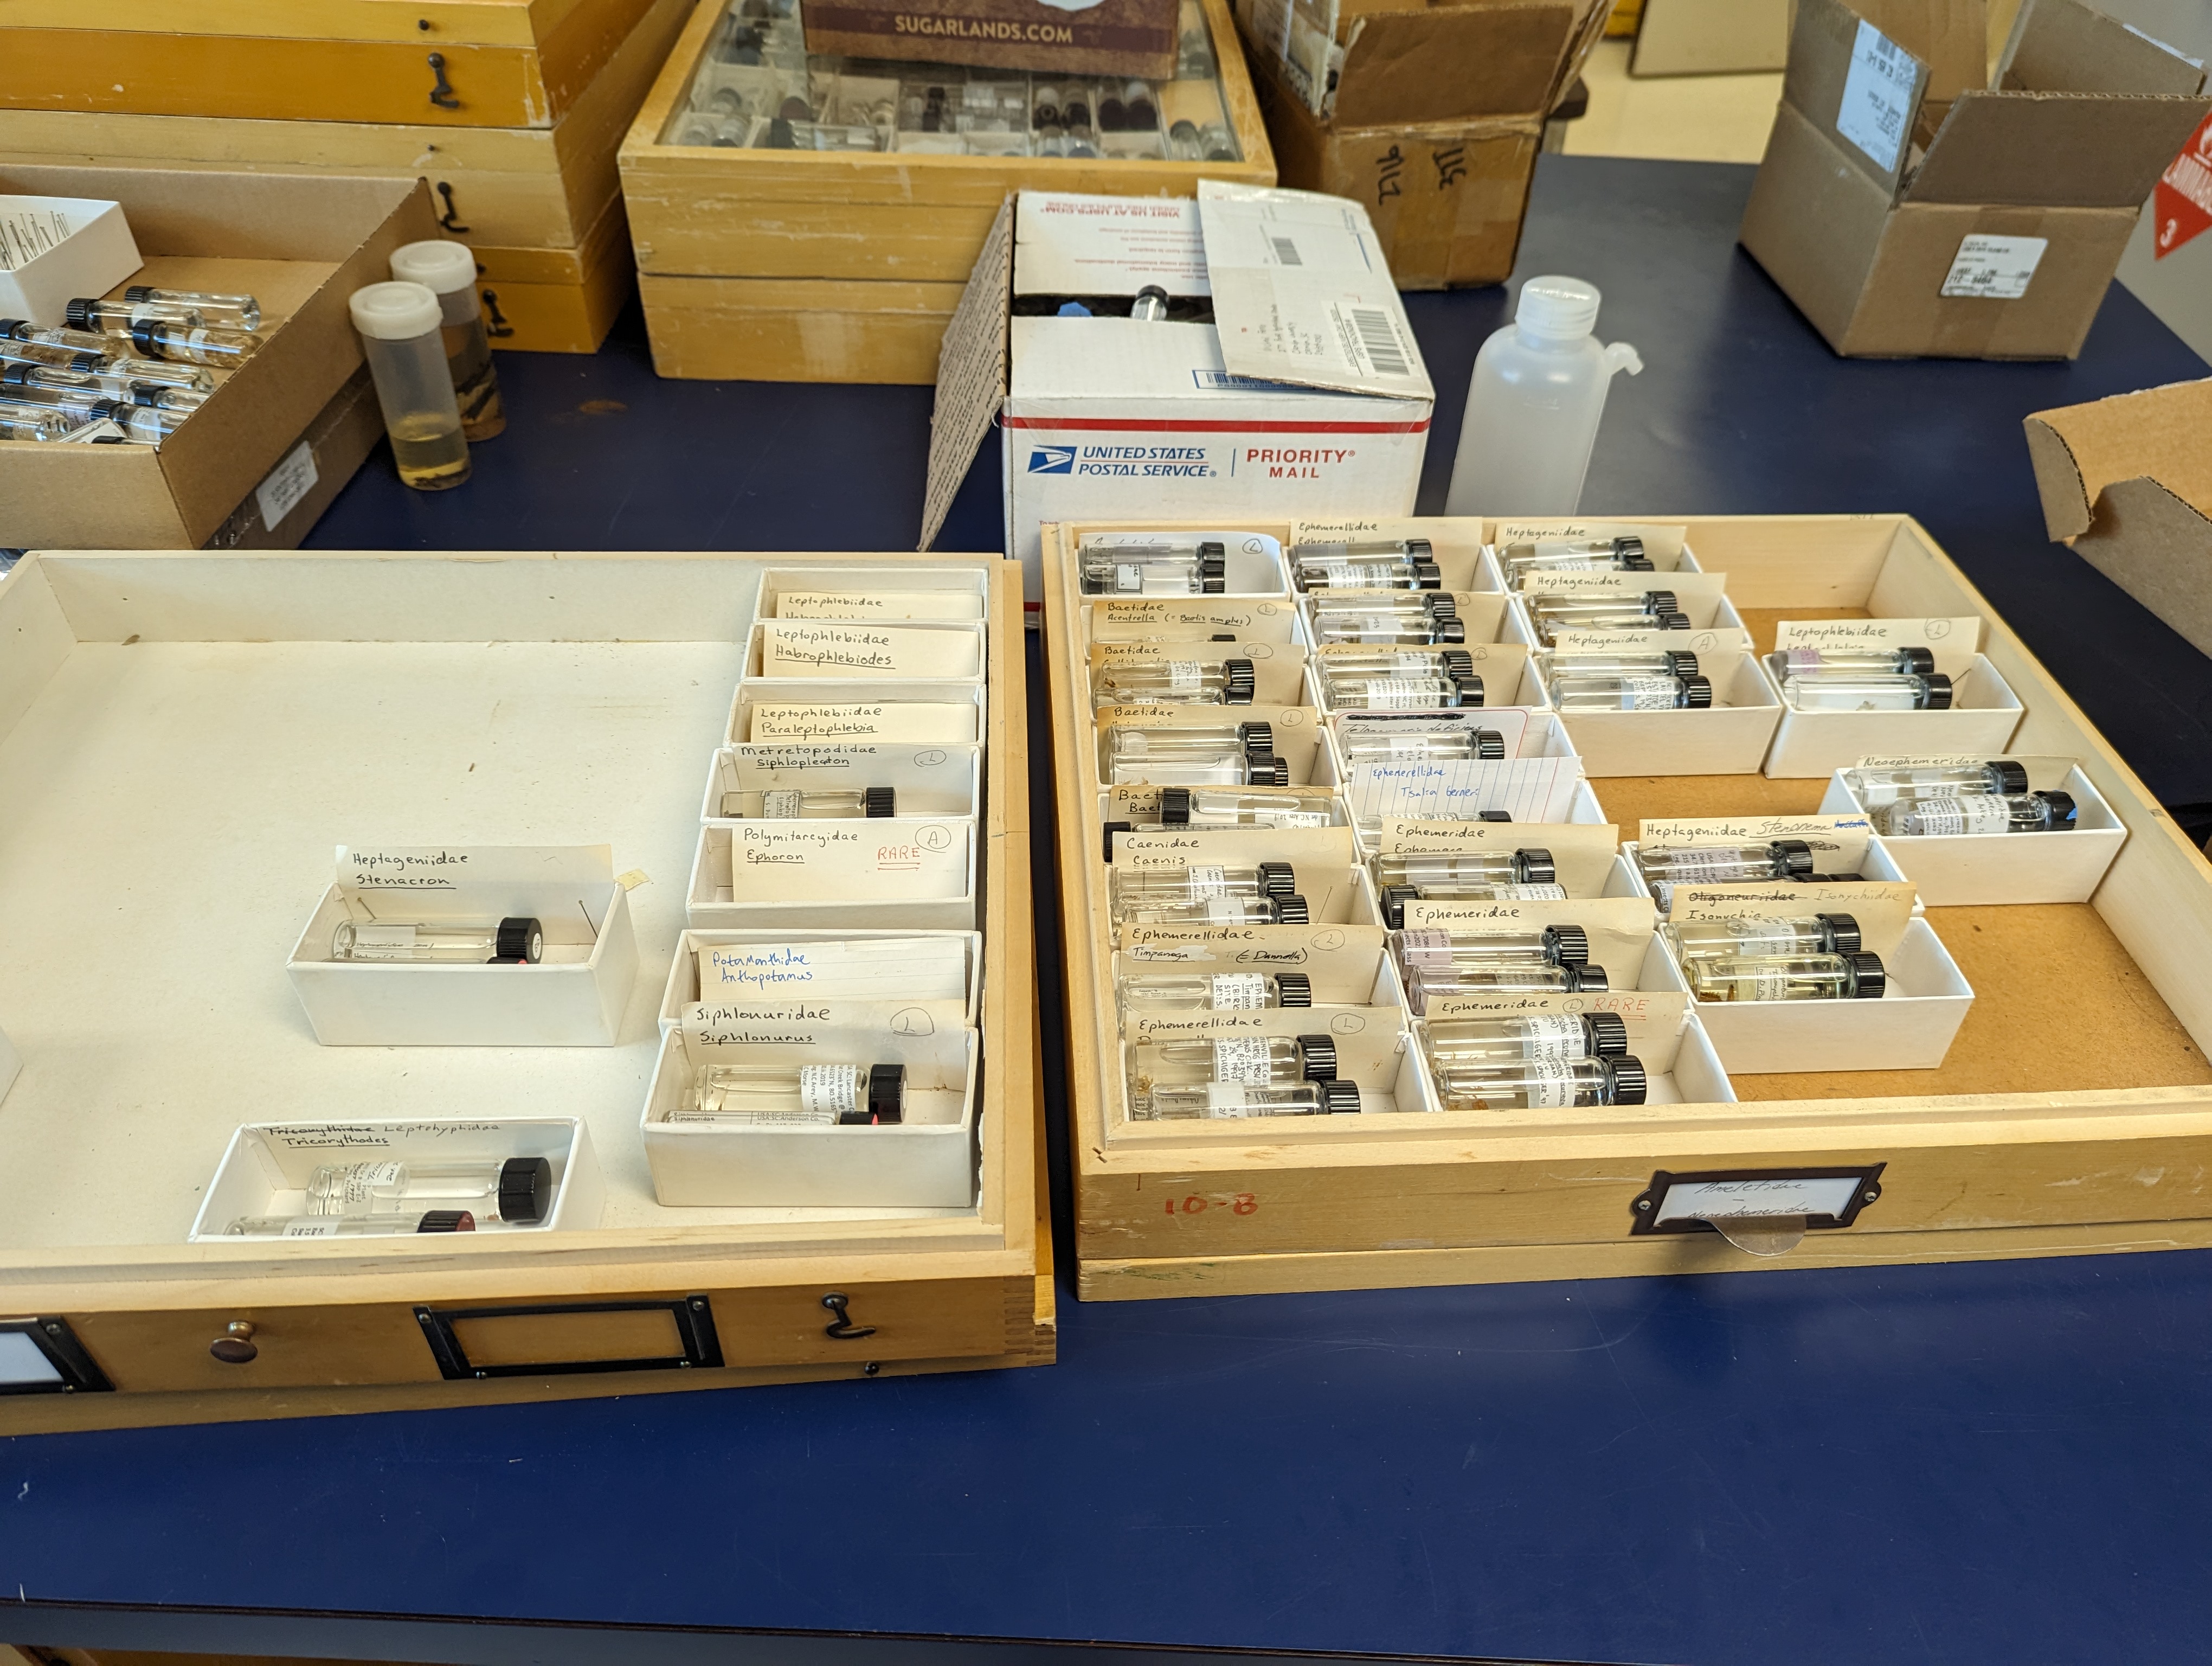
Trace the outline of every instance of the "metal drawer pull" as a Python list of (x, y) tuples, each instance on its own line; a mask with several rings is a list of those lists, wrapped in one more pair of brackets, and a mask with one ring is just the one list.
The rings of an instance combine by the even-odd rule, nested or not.
[(471, 227), (459, 222), (453, 188), (450, 182), (440, 181), (434, 188), (445, 202), (445, 212), (440, 216), (439, 223), (442, 228), (457, 234), (470, 233)]
[(523, 1304), (460, 1309), (416, 1306), (414, 1313), (443, 1378), (451, 1379), (720, 1367), (724, 1363), (708, 1297), (695, 1294), (682, 1298)]
[(435, 74), (435, 85), (428, 94), (430, 102), (445, 110), (458, 110), (460, 106), (460, 101), (454, 93), (447, 76), (447, 60), (442, 53), (434, 52), (428, 55), (427, 63)]
[(487, 335), (495, 338), (507, 337), (515, 333), (514, 328), (503, 315), (498, 305), (498, 298), (495, 291), (488, 289), (482, 291), (482, 297), (489, 316), (486, 329)]
[(249, 1321), (234, 1321), (228, 1325), (225, 1335), (211, 1342), (209, 1350), (213, 1358), (223, 1363), (239, 1365), (250, 1363), (258, 1357), (258, 1346), (252, 1341), (256, 1327)]
[(853, 1322), (848, 1311), (849, 1298), (846, 1294), (832, 1292), (821, 1297), (821, 1306), (836, 1316), (833, 1322), (824, 1328), (824, 1335), (831, 1339), (842, 1341), (864, 1339), (875, 1334), (876, 1327), (870, 1325), (857, 1325)]

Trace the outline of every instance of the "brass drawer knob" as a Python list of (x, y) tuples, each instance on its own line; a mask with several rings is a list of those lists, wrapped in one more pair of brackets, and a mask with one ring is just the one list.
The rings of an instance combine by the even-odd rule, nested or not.
[(234, 1321), (228, 1325), (226, 1334), (210, 1343), (210, 1353), (216, 1360), (230, 1364), (245, 1364), (258, 1358), (258, 1347), (252, 1340), (256, 1327), (250, 1322)]

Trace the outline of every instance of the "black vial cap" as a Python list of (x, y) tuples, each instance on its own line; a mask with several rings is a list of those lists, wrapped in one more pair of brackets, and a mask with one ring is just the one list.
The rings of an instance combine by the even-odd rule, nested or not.
[(1953, 703), (1953, 686), (1951, 679), (1945, 674), (1933, 673), (1926, 676), (1927, 695), (1924, 709), (1937, 710), (1950, 708)]
[(1880, 999), (1886, 991), (1886, 971), (1879, 957), (1872, 952), (1854, 952), (1844, 957), (1850, 965), (1854, 974), (1854, 999)]
[(1422, 597), (1424, 607), (1432, 619), (1458, 618), (1456, 599), (1451, 593), (1439, 591)]
[(1184, 826), (1189, 824), (1192, 814), (1192, 793), (1188, 787), (1171, 787), (1161, 788), (1159, 795), (1158, 812), (1162, 826)]
[(1288, 785), (1286, 761), (1271, 753), (1247, 754), (1247, 784), (1257, 786), (1285, 787)]
[(1411, 564), (1415, 589), (1424, 591), (1437, 591), (1441, 589), (1441, 569), (1433, 561), (1416, 560)]
[(1861, 951), (1863, 941), (1861, 928), (1855, 916), (1846, 913), (1824, 913), (1814, 915), (1826, 929), (1828, 952), (1841, 954), (1856, 954)]
[(542, 960), (544, 936), (540, 921), (533, 917), (509, 917), (501, 921), (496, 937), (496, 953), (499, 960), (537, 964)]
[(1618, 1104), (1641, 1104), (1646, 1102), (1648, 1091), (1648, 1077), (1640, 1059), (1626, 1055), (1607, 1060), (1608, 1073), (1611, 1085), (1611, 1103)]
[(167, 390), (164, 386), (146, 383), (132, 383), (128, 386), (131, 404), (143, 407), (158, 407), (161, 405)]
[(1234, 633), (1213, 633), (1207, 640), (1216, 642), (1235, 642), (1237, 639)]
[(1686, 615), (1677, 611), (1662, 612), (1654, 616), (1653, 629), (1670, 630), (1686, 630), (1692, 628)]
[(1584, 1015), (1585, 1040), (1591, 1054), (1595, 1056), (1615, 1057), (1626, 1055), (1627, 1035), (1625, 1022), (1619, 1014), (1612, 1012), (1595, 1012)]
[(1670, 674), (1685, 678), (1699, 675), (1699, 665), (1696, 654), (1686, 651), (1668, 651), (1666, 654)]
[(467, 1211), (453, 1210), (427, 1211), (422, 1217), (416, 1230), (417, 1233), (445, 1233), (475, 1231), (474, 1216)]
[(1443, 675), (1449, 678), (1462, 678), (1475, 676), (1474, 657), (1462, 648), (1448, 648), (1441, 652), (1438, 657)]
[(30, 339), (30, 332), (34, 327), (29, 320), (19, 319), (0, 319), (0, 338), (27, 340)]
[[(1521, 883), (1547, 885), (1557, 884), (1555, 861), (1548, 848), (1524, 848), (1516, 851), (1516, 870)], [(1503, 816), (1503, 812), (1485, 812), (1485, 820), (1492, 813)]]
[(142, 356), (160, 360), (167, 359), (166, 347), (167, 337), (166, 326), (151, 319), (141, 319), (132, 325), (129, 338)]
[(1407, 556), (1411, 559), (1425, 561), (1433, 560), (1433, 549), (1431, 541), (1425, 538), (1416, 538), (1404, 540), (1404, 546)]
[(878, 1124), (895, 1124), (902, 1122), (903, 1112), (904, 1067), (902, 1064), (875, 1064), (870, 1067), (867, 1091), (867, 1113), (870, 1122)]
[(1509, 812), (1500, 809), (1489, 809), (1478, 812), (1475, 819), (1480, 822), (1497, 824), (1510, 824), (1512, 818)]
[(1648, 563), (1644, 540), (1637, 535), (1622, 535), (1611, 539), (1613, 552), (1625, 562), (1633, 559), (1644, 560)]
[(1274, 976), (1279, 1006), (1286, 1008), (1305, 1008), (1313, 1005), (1310, 976), (1297, 972), (1282, 972)]
[(1502, 760), (1505, 755), (1502, 735), (1499, 732), (1478, 728), (1473, 732), (1471, 756), (1482, 760)]
[(79, 331), (93, 331), (97, 329), (96, 312), (99, 303), (95, 298), (78, 297), (68, 301), (65, 305), (64, 322), (67, 327)]
[(2071, 830), (2075, 824), (2077, 812), (2076, 801), (2069, 794), (2059, 791), (2037, 792), (2033, 796), (2044, 802), (2047, 808), (2049, 830)]
[(1237, 727), (1238, 739), (1249, 757), (1255, 757), (1273, 754), (1274, 751), (1272, 724), (1265, 721), (1255, 720), (1240, 723)]
[(1896, 650), (1898, 660), (1896, 669), (1901, 672), (1927, 676), (1935, 674), (1935, 662), (1933, 654), (1923, 646), (1902, 647)]
[(764, 148), (779, 149), (795, 149), (795, 143), (790, 120), (784, 116), (779, 115), (769, 121)]
[(27, 363), (9, 362), (0, 366), (0, 386), (18, 387), (29, 385), (29, 380), (33, 367)]
[(1420, 899), (1419, 888), (1410, 885), (1395, 885), (1381, 888), (1380, 901), (1385, 924), (1390, 930), (1404, 929), (1403, 909), (1406, 903)]
[(1591, 964), (1574, 964), (1563, 969), (1570, 975), (1570, 992), (1607, 992), (1609, 988), (1607, 973), (1601, 966)]
[(1679, 611), (1679, 601), (1675, 592), (1662, 589), (1644, 593), (1644, 606), (1646, 611), (1653, 614), (1669, 613)]
[(889, 787), (872, 787), (863, 790), (864, 815), (869, 818), (893, 818), (896, 813), (895, 788)]
[(1687, 709), (1708, 709), (1712, 704), (1712, 689), (1710, 680), (1699, 674), (1680, 678), (1683, 687), (1683, 704)]
[(1225, 593), (1225, 576), (1220, 572), (1201, 567), (1200, 577), (1200, 594), (1218, 595)]
[(1271, 898), (1274, 924), (1310, 925), (1310, 914), (1305, 899), (1299, 896), (1287, 896)]
[(1784, 877), (1799, 877), (1810, 874), (1813, 870), (1813, 857), (1809, 845), (1802, 840), (1783, 839), (1771, 842), (1769, 848), (1776, 863), (1778, 873)]
[(1457, 644), (1466, 641), (1465, 624), (1455, 616), (1437, 617), (1433, 622), (1431, 635), (1431, 643)]
[(1248, 659), (1236, 658), (1223, 661), (1224, 682), (1224, 704), (1249, 704), (1254, 701), (1255, 690), (1255, 673), (1252, 661)]
[(1225, 563), (1225, 545), (1221, 540), (1205, 540), (1199, 544), (1198, 553), (1200, 561), (1218, 563)]
[(1326, 1034), (1300, 1035), (1296, 1039), (1300, 1050), (1304, 1079), (1309, 1081), (1328, 1081), (1336, 1079), (1338, 1069), (1337, 1050), (1333, 1038)]
[(1115, 832), (1133, 832), (1134, 829), (1133, 823), (1124, 820), (1104, 822), (1102, 831), (1103, 836), (1103, 860), (1109, 864), (1114, 860), (1113, 836)]
[(1286, 897), (1297, 894), (1294, 871), (1289, 863), (1278, 860), (1269, 860), (1258, 863), (1257, 873), (1260, 892), (1263, 897)]
[(1485, 684), (1480, 675), (1468, 675), (1454, 678), (1456, 702), (1462, 708), (1481, 708), (1486, 703)]
[(126, 303), (133, 305), (142, 304), (152, 299), (152, 287), (146, 285), (134, 285), (125, 289), (125, 298)]
[(2016, 796), (2028, 792), (2028, 778), (2023, 765), (2014, 760), (1994, 760), (1985, 763), (1984, 767), (1995, 775), (1995, 784), (1992, 790), (2000, 795)]
[(549, 1210), (553, 1190), (552, 1167), (547, 1158), (512, 1158), (501, 1165), (498, 1189), (498, 1207), (501, 1221), (532, 1223), (543, 1219)]
[(1583, 927), (1573, 924), (1559, 924), (1546, 928), (1544, 934), (1547, 946), (1556, 964), (1565, 965), (1586, 965), (1589, 957), (1589, 945), (1586, 932)]
[(1321, 1103), (1325, 1112), (1331, 1114), (1358, 1113), (1360, 1110), (1360, 1096), (1356, 1084), (1346, 1080), (1331, 1079), (1316, 1085)]

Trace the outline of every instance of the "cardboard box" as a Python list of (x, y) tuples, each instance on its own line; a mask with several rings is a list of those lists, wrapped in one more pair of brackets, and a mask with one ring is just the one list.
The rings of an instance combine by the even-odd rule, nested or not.
[(1092, 0), (1072, 6), (1062, 0), (805, 0), (801, 10), (808, 52), (874, 59), (919, 58), (932, 62), (1024, 69), (1054, 74), (1167, 78), (1176, 70), (1180, 0)]
[(1553, 3), (1343, 9), (1334, 30), (1334, 72), (1309, 62), (1318, 45), (1305, 39), (1302, 9), (1243, 4), (1238, 11), (1282, 185), (1352, 198), (1366, 208), (1400, 289), (1421, 289), (1503, 282), (1511, 273), (1544, 120), (1580, 70), (1603, 26), (1603, 9), (1587, 0)]
[[(1027, 606), (1041, 606), (1040, 528), (1047, 521), (1175, 515), (1196, 521), (1361, 512), (1407, 514), (1419, 485), (1434, 393), (1364, 210), (1335, 198), (1200, 182), (1200, 200), (1097, 198), (1027, 192), (1002, 207), (943, 344), (921, 547), (928, 548), (994, 420), (1002, 432), (1007, 551), (1023, 562)], [(1144, 321), (1109, 313), (1151, 285), (1185, 307), (1210, 302), (1213, 322)], [(1057, 316), (1054, 297), (1092, 296), (1102, 315)]]
[(2050, 537), (2063, 542), (2202, 651), (2212, 655), (2212, 592), (2205, 581), (2212, 569), (2212, 453), (2205, 441), (2212, 430), (2212, 380), (2176, 384), (2033, 414), (2023, 423)]
[(145, 261), (135, 281), (258, 294), (264, 307), (264, 344), (242, 367), (223, 377), (207, 403), (158, 447), (0, 443), (0, 532), (10, 545), (186, 550), (209, 543), (318, 423), (364, 362), (346, 304), (354, 289), (387, 279), (392, 249), (437, 234), (428, 194), (420, 182), (11, 165), (0, 167), (0, 187), (47, 195), (106, 198), (119, 202)]
[(1788, 0), (1644, 0), (1628, 73), (1641, 77), (1778, 71), (1785, 66), (1790, 22)]
[(1992, 87), (1968, 87), (1936, 118), (1925, 29), (1900, 27), (1892, 37), (1843, 0), (1802, 0), (1793, 34), (1783, 98), (1739, 237), (1835, 350), (1848, 356), (2069, 359), (2077, 354), (2152, 185), (2209, 109), (2203, 69), (2075, 0), (2027, 0)]

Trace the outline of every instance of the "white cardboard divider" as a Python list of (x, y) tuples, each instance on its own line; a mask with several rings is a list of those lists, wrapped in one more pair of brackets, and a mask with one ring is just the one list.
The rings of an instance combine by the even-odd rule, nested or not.
[(723, 812), (725, 793), (788, 788), (799, 791), (854, 791), (870, 787), (890, 787), (896, 791), (896, 814), (902, 818), (954, 816), (981, 817), (982, 775), (981, 748), (975, 744), (871, 743), (746, 745), (720, 747), (713, 754), (701, 812), (702, 821), (743, 820)]
[(244, 1217), (303, 1215), (305, 1192), (315, 1170), (326, 1164), (389, 1160), (500, 1161), (514, 1158), (545, 1157), (553, 1167), (553, 1207), (543, 1222), (529, 1225), (482, 1224), (477, 1231), (497, 1233), (597, 1229), (606, 1203), (605, 1185), (585, 1122), (574, 1117), (491, 1117), (481, 1120), (380, 1121), (244, 1125), (234, 1131), (189, 1233), (189, 1241), (225, 1241), (228, 1223)]
[[(2058, 832), (1907, 837), (1875, 833), (1871, 846), (1902, 877), (1918, 885), (1922, 904), (1936, 907), (2087, 902), (2128, 837), (2128, 830), (2083, 772), (2069, 760), (2021, 759), (2028, 766), (2031, 790), (2063, 790), (2074, 798), (2078, 813), (2073, 829)], [(1832, 777), (1820, 807), (1826, 814), (1865, 810), (1839, 769)]]
[(861, 860), (871, 870), (886, 869), (878, 851), (909, 846), (951, 855), (963, 879), (941, 895), (924, 894), (919, 884), (903, 894), (875, 897), (779, 895), (764, 879), (750, 881), (742, 899), (735, 892), (732, 865), (732, 843), (750, 830), (842, 829), (840, 821), (761, 823), (721, 821), (702, 824), (687, 892), (687, 923), (695, 929), (708, 930), (805, 926), (835, 928), (846, 921), (855, 927), (974, 931), (978, 921), (976, 822), (965, 815), (922, 818), (899, 818), (853, 824), (866, 831)]
[(58, 242), (8, 271), (0, 271), (0, 317), (27, 319), (48, 328), (64, 325), (67, 302), (76, 297), (100, 297), (139, 271), (143, 262), (120, 204), (111, 200), (0, 194), (0, 216), (31, 216), (50, 225), (58, 218), (68, 229)]
[[(1738, 1103), (1738, 1097), (1699, 1018), (1698, 1004), (1693, 1001), (1684, 1013), (1681, 1031), (1662, 1049), (1647, 1044), (1640, 1053), (1632, 1043), (1630, 1051), (1647, 1070), (1646, 1105)], [(1427, 1055), (1424, 1032), (1429, 1022), (1449, 1023), (1451, 1019), (1417, 1019), (1414, 1050), (1419, 1056), (1419, 1075), (1427, 1109), (1436, 1112), (1480, 1116), (1485, 1113), (1445, 1113), (1442, 1091)], [(1602, 1011), (1613, 1005), (1601, 996), (1594, 997), (1588, 1010)], [(1598, 1108), (1590, 1108), (1591, 1114), (1602, 1114)]]
[(788, 946), (801, 952), (781, 968), (774, 982), (764, 981), (754, 1000), (806, 997), (815, 979), (803, 953), (806, 945), (836, 943), (864, 945), (899, 942), (919, 937), (951, 939), (962, 944), (968, 964), (966, 1022), (972, 1028), (979, 1024), (983, 954), (982, 935), (976, 932), (946, 933), (854, 929), (844, 932), (808, 929), (686, 930), (679, 933), (659, 1014), (660, 1029), (665, 1034), (678, 1026), (687, 1008), (702, 1000), (696, 955), (702, 950), (744, 945)]
[[(965, 1066), (959, 1086), (908, 1091), (908, 1120), (895, 1125), (793, 1127), (670, 1123), (665, 1117), (677, 1106), (692, 1073), (681, 1031), (664, 1033), (640, 1126), (657, 1201), (667, 1207), (905, 1207), (969, 1208), (975, 1200), (980, 1050), (978, 1032), (969, 1029), (964, 1036)], [(888, 1057), (860, 1063), (898, 1061)]]
[[(1656, 711), (1565, 711), (1559, 714), (1592, 777), (1688, 775), (1757, 774), (1783, 715), (1779, 697), (1750, 653), (1724, 654), (1705, 671), (1713, 684), (1715, 703), (1710, 709)], [(1700, 656), (1701, 668), (1711, 656)]]
[[(987, 733), (987, 691), (984, 684), (924, 681), (784, 680), (752, 678), (740, 682), (733, 696), (724, 744), (852, 743), (911, 739), (938, 744), (981, 743)], [(776, 714), (777, 734), (755, 733), (756, 707), (800, 708)]]
[[(886, 623), (981, 621), (988, 618), (989, 573), (981, 567), (912, 568), (875, 568), (842, 566), (769, 568), (762, 575), (753, 610), (757, 619), (801, 618), (850, 622), (872, 618)], [(963, 606), (963, 611), (915, 613), (903, 611), (895, 599), (902, 596), (933, 596), (944, 599), (945, 607)], [(854, 599), (848, 604), (787, 611), (781, 599), (810, 594)], [(872, 611), (866, 598), (884, 598), (883, 611)]]
[[(1967, 671), (1954, 682), (1954, 704), (1949, 709), (1899, 712), (1807, 712), (1784, 705), (1763, 771), (1770, 779), (1824, 777), (1868, 756), (1976, 755), (1990, 758), (2003, 756), (2024, 714), (2023, 704), (1984, 655), (1976, 654)], [(1758, 669), (1779, 702), (1781, 690), (1770, 666), (1762, 660)]]

